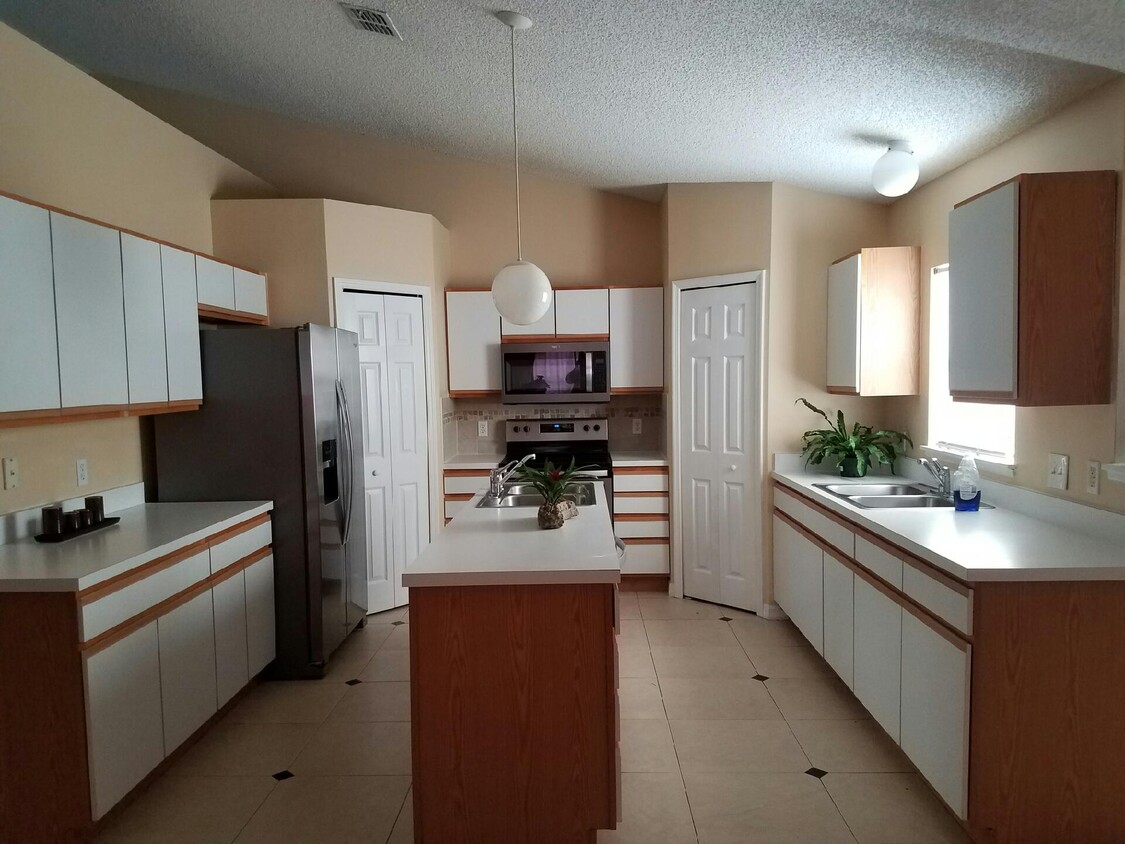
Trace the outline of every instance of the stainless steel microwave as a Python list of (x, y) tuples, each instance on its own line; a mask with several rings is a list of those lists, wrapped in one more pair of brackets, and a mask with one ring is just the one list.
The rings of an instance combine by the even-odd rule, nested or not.
[(540, 343), (514, 343), (501, 345), (502, 375), (501, 379), (502, 402), (507, 404), (574, 403), (608, 402), (610, 398), (609, 342), (570, 342), (556, 343), (544, 342)]

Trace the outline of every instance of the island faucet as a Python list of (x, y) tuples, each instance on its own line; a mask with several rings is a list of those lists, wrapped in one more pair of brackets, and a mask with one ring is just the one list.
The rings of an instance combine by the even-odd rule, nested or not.
[(952, 497), (952, 487), (951, 472), (949, 468), (940, 463), (936, 458), (918, 458), (918, 462), (933, 476), (938, 483), (939, 494), (943, 497), (947, 498)]
[(488, 496), (493, 499), (500, 499), (504, 484), (509, 477), (531, 460), (537, 456), (532, 452), (518, 461), (512, 461), (500, 467), (491, 470), (489, 474), (489, 487)]

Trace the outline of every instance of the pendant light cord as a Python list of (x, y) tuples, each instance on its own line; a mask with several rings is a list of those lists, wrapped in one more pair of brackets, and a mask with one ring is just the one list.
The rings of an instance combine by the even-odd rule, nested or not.
[(517, 110), (516, 73), (515, 26), (511, 30), (511, 53), (513, 120), (513, 145), (515, 180), (515, 190), (517, 225), (517, 254), (518, 260), (522, 261), (522, 238), (520, 204), (520, 185), (519, 172)]

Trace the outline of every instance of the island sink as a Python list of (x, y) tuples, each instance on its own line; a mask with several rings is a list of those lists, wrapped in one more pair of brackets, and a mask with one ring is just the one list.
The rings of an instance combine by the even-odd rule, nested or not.
[[(486, 494), (476, 506), (480, 508), (490, 509), (520, 507), (538, 507), (543, 504), (544, 500), (531, 484), (516, 483), (504, 486), (504, 495), (494, 499)], [(588, 482), (575, 484), (571, 489), (570, 495), (579, 507), (590, 506), (596, 503), (593, 484)]]

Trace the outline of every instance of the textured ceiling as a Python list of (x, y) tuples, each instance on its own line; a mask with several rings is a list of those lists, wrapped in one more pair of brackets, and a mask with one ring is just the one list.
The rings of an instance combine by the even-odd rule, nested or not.
[[(979, 154), (1125, 69), (1125, 4), (1111, 0), (755, 0), (619, 0), (526, 0), (517, 6), (535, 20), (535, 28), (517, 35), (521, 80), (521, 138), (526, 166), (601, 187), (631, 190), (668, 182), (776, 180), (871, 198), (870, 167), (889, 137), (912, 142), (926, 181)], [(0, 0), (0, 18), (86, 70), (417, 143), (437, 150), (498, 161), (510, 153), (508, 31), (479, 5), (451, 0), (379, 0), (371, 5), (388, 10), (404, 37), (401, 42), (355, 30), (333, 0)]]

